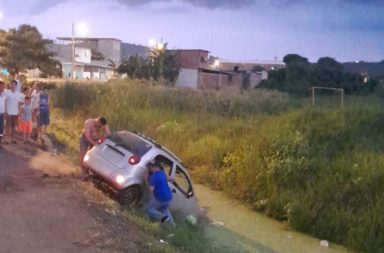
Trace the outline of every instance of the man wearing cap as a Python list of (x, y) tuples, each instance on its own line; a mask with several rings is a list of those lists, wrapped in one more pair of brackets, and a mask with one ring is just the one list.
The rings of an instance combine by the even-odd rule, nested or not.
[(149, 187), (149, 189), (152, 194), (150, 201), (146, 204), (145, 209), (146, 213), (153, 219), (161, 221), (163, 223), (167, 222), (173, 225), (175, 225), (173, 218), (169, 210), (169, 206), (172, 200), (172, 193), (168, 185), (168, 181), (172, 181), (172, 179), (167, 177), (167, 176), (161, 168), (159, 164), (154, 161), (147, 163), (148, 173), (145, 178)]

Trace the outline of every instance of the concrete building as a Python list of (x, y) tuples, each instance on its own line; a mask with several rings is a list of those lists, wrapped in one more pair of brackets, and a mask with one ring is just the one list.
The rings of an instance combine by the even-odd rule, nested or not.
[(197, 50), (171, 50), (176, 52), (176, 57), (177, 65), (179, 68), (179, 75), (175, 85), (178, 87), (182, 87), (208, 89), (219, 89), (224, 87), (233, 86), (245, 88), (254, 88), (264, 79), (268, 79), (268, 71), (285, 67), (284, 62), (272, 61), (259, 61), (249, 62), (223, 61), (214, 57), (210, 57), (208, 51), (196, 49)]
[(268, 72), (273, 70), (277, 70), (285, 67), (285, 63), (282, 61), (273, 60), (273, 61), (264, 60), (248, 61), (249, 62), (243, 61), (219, 60), (214, 67), (225, 71), (233, 71), (247, 75), (247, 79), (249, 79), (249, 84), (244, 84), (250, 88), (254, 88), (263, 80), (268, 80)]
[[(113, 68), (109, 59), (119, 64), (120, 60), (120, 41), (115, 39), (94, 39), (86, 38), (76, 39), (74, 51), (75, 60), (72, 64), (72, 38), (60, 37), (56, 42), (47, 45), (47, 49), (55, 55), (53, 58), (59, 61), (62, 66), (63, 78), (72, 79), (72, 75), (76, 79), (108, 80), (113, 76)], [(72, 68), (74, 68), (73, 74), (72, 72)]]
[(228, 70), (243, 71), (253, 71), (255, 72), (263, 70), (268, 71), (275, 70), (283, 68), (285, 68), (285, 63), (282, 61), (272, 60), (274, 61), (264, 61), (260, 60), (245, 62), (247, 61), (239, 61), (223, 60), (219, 60), (217, 68)]
[[(102, 55), (106, 61), (110, 60), (114, 62), (115, 64), (119, 65), (121, 61), (121, 40), (113, 38), (75, 38), (76, 43), (76, 47), (82, 47), (91, 49), (93, 57), (96, 57), (98, 53)], [(57, 40), (63, 42), (71, 43), (73, 38), (69, 37), (58, 37)]]
[[(114, 74), (112, 64), (115, 67), (119, 66), (128, 57), (137, 55), (144, 58), (148, 57), (149, 53), (149, 48), (144, 46), (127, 43), (122, 43), (121, 40), (113, 38), (75, 38), (75, 53), (74, 72), (73, 74), (76, 79), (97, 79), (106, 80), (111, 78)], [(72, 75), (72, 37), (58, 37), (56, 41), (51, 43), (47, 47), (49, 51), (55, 54), (54, 58), (62, 63), (63, 77), (70, 79)]]
[(177, 66), (179, 69), (179, 74), (178, 78), (176, 82), (176, 86), (181, 87), (197, 88), (201, 88), (202, 84), (202, 69), (208, 68), (208, 56), (209, 52), (205, 50), (175, 50), (176, 54), (176, 58)]

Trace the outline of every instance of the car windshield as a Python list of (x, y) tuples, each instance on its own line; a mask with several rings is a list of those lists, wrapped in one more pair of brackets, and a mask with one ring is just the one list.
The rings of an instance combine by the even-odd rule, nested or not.
[(134, 134), (129, 132), (124, 131), (120, 131), (112, 134), (107, 138), (109, 139), (125, 149), (130, 152), (141, 157), (146, 153), (152, 148), (152, 146), (141, 139), (141, 138)]

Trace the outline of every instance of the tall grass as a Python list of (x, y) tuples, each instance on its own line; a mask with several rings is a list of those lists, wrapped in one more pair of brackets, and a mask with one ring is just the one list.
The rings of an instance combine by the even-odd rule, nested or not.
[[(384, 112), (381, 101), (374, 97), (346, 97), (345, 108), (325, 107), (309, 107), (304, 105), (305, 101), (299, 100), (278, 92), (254, 91), (248, 93), (232, 90), (220, 92), (181, 90), (148, 85), (137, 81), (130, 84), (115, 82), (104, 85), (92, 85), (85, 87), (72, 84), (59, 87), (53, 91), (56, 108), (55, 116), (63, 126), (55, 125), (59, 138), (75, 147), (82, 122), (87, 117), (105, 115), (114, 129), (138, 130), (154, 138), (178, 154), (190, 168), (195, 180), (205, 183), (249, 204), (252, 208), (262, 211), (275, 218), (287, 220), (293, 228), (326, 239), (343, 244), (363, 252), (384, 252), (384, 220), (381, 215), (384, 208)], [(74, 141), (64, 136), (76, 137)]]

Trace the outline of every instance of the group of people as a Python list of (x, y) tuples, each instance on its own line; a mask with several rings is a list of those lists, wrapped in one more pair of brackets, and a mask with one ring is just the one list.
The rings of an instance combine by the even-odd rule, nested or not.
[(26, 85), (22, 89), (22, 84), (19, 80), (15, 79), (10, 81), (7, 85), (4, 81), (0, 81), (0, 149), (2, 145), (13, 144), (17, 143), (15, 135), (18, 130), (23, 136), (24, 145), (31, 142), (31, 134), (34, 134), (38, 141), (44, 133), (46, 133), (47, 128), (50, 123), (49, 106), (49, 96), (46, 88), (41, 89), (41, 84), (36, 82), (30, 86)]
[[(172, 216), (169, 210), (169, 206), (173, 198), (172, 193), (168, 185), (168, 181), (172, 181), (173, 179), (167, 176), (158, 161), (151, 161), (146, 164), (147, 172), (144, 178), (151, 194), (152, 195), (150, 201), (146, 204), (144, 208), (147, 214), (153, 219), (161, 221), (163, 223), (175, 224)], [(107, 124), (107, 120), (104, 117), (92, 118), (86, 120), (84, 124), (84, 128), (79, 141), (80, 151), (80, 165), (83, 177), (87, 172), (83, 165), (83, 160), (86, 153), (92, 147), (97, 144), (97, 140), (101, 137), (106, 137), (111, 134), (110, 129)]]

